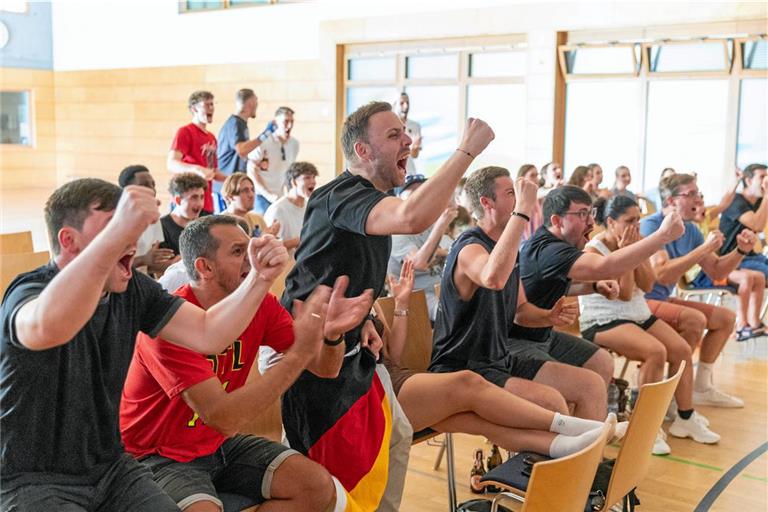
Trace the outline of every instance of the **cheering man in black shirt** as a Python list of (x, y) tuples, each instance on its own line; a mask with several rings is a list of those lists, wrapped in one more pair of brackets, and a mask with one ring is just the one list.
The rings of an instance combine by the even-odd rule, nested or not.
[[(544, 224), (522, 248), (520, 256), (520, 273), (527, 300), (539, 308), (552, 308), (566, 295), (577, 295), (599, 293), (610, 299), (618, 298), (618, 284), (614, 279), (631, 270), (647, 259), (666, 244), (680, 237), (684, 231), (683, 223), (677, 212), (668, 215), (657, 231), (644, 239), (604, 256), (593, 253), (585, 253), (583, 249), (594, 226), (594, 215), (591, 198), (584, 190), (574, 186), (563, 186), (549, 193), (543, 204)], [(613, 373), (613, 360), (603, 351), (595, 351), (595, 346), (584, 340), (545, 326), (531, 328), (528, 324), (517, 320), (510, 332), (509, 348), (513, 355), (521, 357), (543, 358), (593, 370), (609, 383)]]
[(0, 501), (6, 509), (31, 511), (76, 510), (144, 511), (149, 512), (178, 510), (176, 504), (156, 486), (147, 470), (125, 453), (120, 438), (118, 414), (122, 389), (138, 332), (159, 336), (207, 355), (222, 352), (247, 327), (274, 279), (279, 275), (288, 258), (286, 248), (270, 235), (251, 240), (247, 251), (251, 268), (236, 291), (206, 311), (165, 292), (149, 276), (131, 271), (138, 237), (159, 217), (158, 204), (151, 188), (133, 185), (121, 189), (100, 179), (79, 179), (57, 189), (46, 203), (45, 214), (54, 258), (51, 263), (17, 277), (6, 292), (0, 311), (2, 338), (0, 344), (1, 456)]
[[(344, 123), (341, 141), (349, 168), (332, 181), (314, 191), (308, 203), (294, 268), (288, 276), (282, 302), (289, 309), (294, 299), (304, 299), (317, 284), (333, 283), (340, 274), (350, 276), (348, 294), (357, 295), (369, 288), (378, 297), (384, 286), (391, 243), (391, 234), (418, 234), (435, 222), (448, 203), (458, 182), (472, 161), (493, 140), (493, 132), (487, 124), (477, 119), (469, 119), (460, 145), (433, 178), (404, 200), (388, 195), (388, 191), (404, 183), (411, 142), (402, 123), (388, 102), (371, 102), (350, 115)], [(283, 402), (283, 420), (290, 446), (319, 462), (342, 481), (362, 510), (397, 510), (405, 468), (400, 460), (401, 472), (396, 476), (390, 471), (387, 492), (387, 461), (383, 453), (392, 433), (389, 409), (397, 416), (399, 408), (392, 393), (383, 394), (388, 378), (379, 376), (375, 369), (381, 342), (371, 321), (367, 320), (338, 340), (325, 340), (328, 344), (346, 343), (346, 352), (339, 379), (319, 379), (306, 371), (285, 394)], [(410, 436), (403, 436), (406, 451), (410, 445)]]
[[(606, 412), (606, 390), (603, 380), (595, 373), (586, 369), (562, 364), (548, 357), (514, 357), (509, 354), (509, 334), (514, 321), (533, 327), (547, 327), (570, 324), (575, 318), (575, 307), (565, 305), (562, 300), (543, 310), (528, 301), (520, 284), (520, 274), (517, 255), (521, 237), (536, 203), (536, 186), (522, 177), (513, 182), (507, 169), (499, 167), (486, 167), (474, 172), (467, 181), (465, 190), (478, 223), (476, 227), (462, 233), (452, 246), (446, 261), (435, 327), (431, 371), (450, 372), (466, 368), (473, 370), (498, 386), (551, 410), (568, 414), (567, 402), (575, 404), (574, 416), (603, 420)], [(585, 348), (585, 358), (593, 357), (604, 365), (613, 364), (608, 353), (591, 344)]]

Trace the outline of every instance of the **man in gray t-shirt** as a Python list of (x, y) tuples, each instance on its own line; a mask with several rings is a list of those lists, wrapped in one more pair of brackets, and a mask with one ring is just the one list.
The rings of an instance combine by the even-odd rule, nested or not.
[[(434, 321), (438, 302), (435, 292), (435, 285), (439, 284), (442, 276), (442, 264), (447, 253), (439, 244), (447, 228), (456, 217), (458, 212), (456, 205), (450, 204), (443, 212), (434, 225), (419, 234), (409, 235), (392, 235), (392, 248), (388, 264), (388, 273), (395, 276), (399, 276), (402, 265), (407, 258), (413, 260), (415, 269), (414, 278), (414, 290), (423, 289), (426, 296), (430, 320)], [(422, 175), (407, 175), (403, 188), (400, 192), (400, 198), (405, 199), (417, 189), (427, 179)]]

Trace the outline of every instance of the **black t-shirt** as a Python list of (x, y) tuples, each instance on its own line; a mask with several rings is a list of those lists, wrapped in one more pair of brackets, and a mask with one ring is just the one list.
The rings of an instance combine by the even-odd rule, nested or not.
[[(371, 287), (376, 298), (380, 295), (384, 285), (391, 246), (391, 236), (366, 235), (365, 228), (368, 216), (377, 203), (388, 196), (374, 187), (368, 180), (345, 171), (329, 183), (315, 190), (308, 201), (294, 267), (286, 278), (286, 287), (281, 300), (284, 307), (292, 312), (293, 299), (305, 300), (319, 283), (332, 287), (337, 277), (347, 275), (350, 281), (346, 294), (349, 298), (356, 296)], [(347, 347), (352, 348), (359, 339), (359, 327), (346, 334)]]
[[(521, 277), (528, 302), (544, 309), (551, 309), (560, 298), (567, 293), (572, 280), (568, 276), (570, 269), (583, 252), (574, 246), (552, 234), (546, 227), (542, 226), (534, 234), (522, 247), (520, 257)], [(536, 341), (546, 341), (552, 327), (540, 328), (528, 328), (514, 324), (509, 334), (511, 338), (518, 338)]]
[(441, 285), (441, 290), (434, 328), (432, 357), (429, 371), (444, 372), (490, 365), (503, 359), (507, 351), (506, 347), (507, 335), (516, 311), (520, 274), (517, 262), (503, 289), (497, 291), (479, 287), (468, 302), (462, 300), (455, 285), (453, 277), (460, 251), (465, 247), (472, 244), (479, 244), (490, 254), (496, 244), (481, 228), (475, 227), (464, 232), (454, 242), (447, 257)]
[(236, 172), (246, 172), (246, 167), (247, 159), (240, 158), (235, 148), (235, 144), (249, 140), (249, 134), (247, 122), (237, 115), (232, 114), (221, 127), (217, 140), (217, 160), (221, 171), (228, 176)]
[(99, 303), (92, 317), (73, 339), (64, 345), (40, 351), (32, 351), (20, 344), (15, 333), (15, 315), (23, 305), (37, 297), (58, 272), (54, 262), (33, 271), (18, 276), (6, 291), (0, 310), (2, 325), (2, 341), (0, 347), (0, 459), (3, 485), (15, 486), (30, 483), (52, 483), (92, 485), (123, 452), (119, 428), (119, 407), (123, 385), (133, 353), (136, 335), (140, 330), (153, 337), (163, 328), (184, 301), (169, 295), (154, 280), (135, 271), (125, 293), (106, 295)]
[(160, 218), (161, 225), (164, 237), (164, 241), (160, 243), (159, 247), (173, 250), (175, 255), (180, 254), (179, 243), (180, 235), (184, 228), (176, 223), (170, 214), (169, 214)]
[[(758, 198), (754, 205), (748, 202), (742, 194), (736, 194), (731, 204), (722, 213), (720, 219), (719, 228), (724, 236), (724, 242), (719, 252), (722, 255), (730, 253), (737, 247), (737, 243), (736, 239), (739, 233), (745, 229), (749, 229), (738, 220), (744, 213), (757, 210), (760, 206), (763, 198)], [(755, 254), (753, 250), (749, 254)]]

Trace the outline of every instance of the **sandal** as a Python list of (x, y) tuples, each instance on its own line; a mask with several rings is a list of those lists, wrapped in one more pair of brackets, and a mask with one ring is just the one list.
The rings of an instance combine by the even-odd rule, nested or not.
[[(755, 337), (755, 333), (751, 327), (748, 325), (736, 330), (736, 341), (739, 342), (745, 341), (754, 337)], [(760, 334), (762, 335), (764, 333), (764, 332)]]

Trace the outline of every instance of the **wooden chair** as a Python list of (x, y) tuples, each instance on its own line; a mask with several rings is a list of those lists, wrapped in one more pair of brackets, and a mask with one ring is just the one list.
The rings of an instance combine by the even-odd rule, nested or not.
[(30, 253), (34, 252), (32, 234), (29, 230), (25, 232), (21, 232), (0, 234), (0, 254), (25, 253)]
[(614, 504), (619, 503), (626, 494), (637, 487), (646, 475), (652, 458), (652, 448), (657, 434), (662, 424), (669, 404), (676, 389), (685, 367), (684, 360), (675, 375), (661, 382), (645, 384), (641, 387), (619, 453), (618, 453), (607, 490), (605, 504), (602, 510), (609, 510)]
[[(403, 366), (416, 371), (426, 371), (431, 360), (432, 342), (432, 329), (424, 290), (416, 290), (411, 294), (408, 319), (408, 339), (402, 357)], [(449, 510), (453, 512), (457, 507), (454, 454), (451, 433), (444, 433), (444, 440), (433, 469), (438, 469), (444, 451), (446, 455), (448, 487)], [(377, 313), (382, 316), (391, 326), (394, 316), (394, 297), (384, 297), (378, 299), (373, 306)], [(413, 434), (413, 444), (424, 442), (441, 434), (429, 428)]]
[(20, 274), (34, 269), (49, 262), (50, 256), (46, 250), (41, 252), (29, 252), (5, 254), (0, 254), (0, 295), (4, 294), (7, 287), (16, 276)]
[(285, 283), (287, 276), (292, 269), (295, 265), (295, 259), (291, 258), (290, 259), (284, 270), (275, 280), (270, 288), (270, 292), (274, 295), (280, 300), (285, 288)]
[[(496, 512), (500, 504), (506, 501), (523, 502), (522, 512), (583, 512), (591, 489), (592, 483), (602, 456), (611, 428), (607, 423), (600, 436), (589, 446), (571, 455), (561, 458), (534, 464), (524, 498), (515, 492), (504, 491), (498, 494), (493, 501), (491, 511)], [(510, 489), (504, 482), (484, 479), (484, 483), (496, 485), (506, 489)]]

